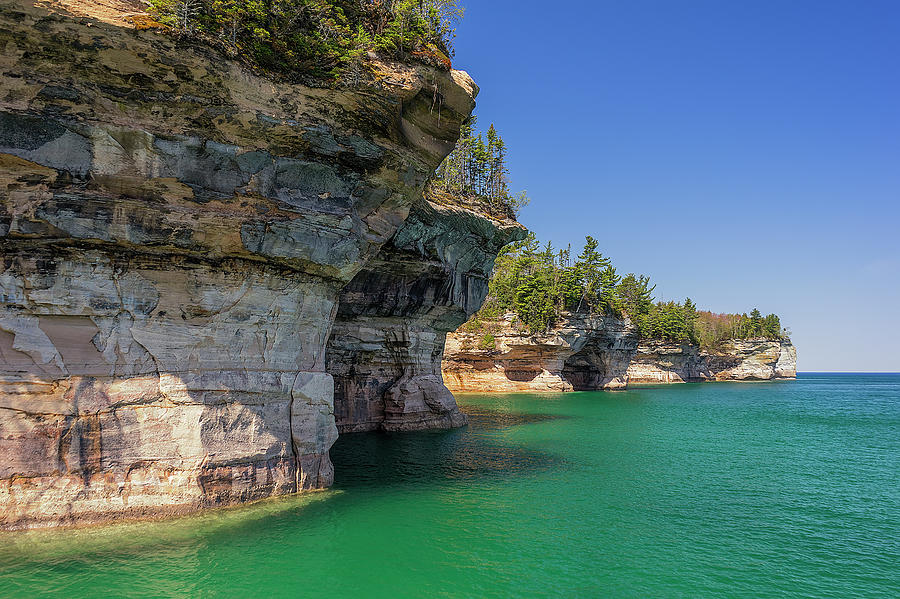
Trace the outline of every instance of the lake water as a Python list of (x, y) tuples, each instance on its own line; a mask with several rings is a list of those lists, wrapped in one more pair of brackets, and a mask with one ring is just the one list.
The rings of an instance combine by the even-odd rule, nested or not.
[(804, 374), (795, 382), (693, 384), (559, 395), (464, 395), (458, 399), (472, 419), (468, 428), (446, 432), (346, 435), (332, 450), (337, 476), (335, 490), (173, 520), (64, 531), (0, 535), (0, 596), (267, 597), (780, 597), (900, 597), (900, 375)]

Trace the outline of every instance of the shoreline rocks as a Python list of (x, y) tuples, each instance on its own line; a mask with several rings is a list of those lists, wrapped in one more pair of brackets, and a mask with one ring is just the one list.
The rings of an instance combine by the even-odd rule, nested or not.
[(770, 380), (796, 377), (796, 350), (789, 340), (752, 339), (728, 341), (709, 353), (692, 344), (640, 339), (630, 321), (609, 317), (570, 315), (558, 326), (543, 335), (530, 335), (514, 327), (511, 314), (507, 318), (481, 323), (481, 330), (468, 330), (464, 327), (448, 336), (442, 366), (443, 377), (449, 389), (455, 392), (563, 392), (577, 390), (608, 390), (625, 389), (628, 384), (669, 383), (738, 380)]

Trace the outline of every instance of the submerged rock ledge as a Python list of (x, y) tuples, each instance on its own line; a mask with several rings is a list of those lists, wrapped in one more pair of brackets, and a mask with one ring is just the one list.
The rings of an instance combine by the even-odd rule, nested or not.
[(465, 73), (397, 63), (378, 65), (387, 76), (380, 87), (355, 90), (317, 88), (269, 81), (207, 48), (163, 35), (70, 15), (28, 2), (0, 1), (0, 260), (0, 529), (13, 529), (101, 521), (119, 517), (178, 513), (328, 486), (334, 477), (328, 451), (340, 430), (448, 427), (465, 422), (439, 375), (442, 339), (481, 305), (497, 248), (522, 234), (522, 227), (457, 208), (433, 207), (422, 198), (423, 185), (457, 140), (461, 123), (470, 116), (478, 89)]

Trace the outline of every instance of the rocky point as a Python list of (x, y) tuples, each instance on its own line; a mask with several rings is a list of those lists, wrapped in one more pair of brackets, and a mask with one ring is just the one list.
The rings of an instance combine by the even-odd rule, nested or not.
[(770, 380), (796, 377), (796, 350), (790, 340), (747, 339), (726, 341), (713, 350), (703, 350), (695, 344), (640, 339), (637, 330), (628, 319), (570, 314), (544, 334), (533, 335), (515, 323), (515, 314), (493, 321), (479, 321), (477, 328), (467, 325), (448, 336), (442, 366), (444, 379), (451, 391), (464, 392), (557, 391), (623, 389), (630, 383), (669, 383), (738, 380)]

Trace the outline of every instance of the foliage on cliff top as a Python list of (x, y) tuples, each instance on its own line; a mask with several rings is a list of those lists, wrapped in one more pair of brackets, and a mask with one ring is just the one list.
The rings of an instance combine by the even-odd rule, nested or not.
[(519, 322), (531, 333), (542, 333), (561, 320), (565, 312), (618, 316), (628, 316), (637, 327), (642, 338), (697, 344), (706, 349), (711, 349), (726, 340), (755, 338), (782, 339), (785, 335), (778, 316), (773, 314), (763, 317), (756, 308), (749, 314), (718, 314), (698, 310), (689, 298), (683, 302), (655, 301), (649, 276), (631, 274), (621, 277), (609, 259), (598, 251), (598, 242), (589, 235), (579, 255), (573, 258), (571, 246), (556, 252), (549, 241), (542, 249), (534, 234), (530, 234), (525, 240), (506, 246), (498, 256), (485, 303), (471, 323), (493, 319), (509, 312), (515, 313)]
[(473, 117), (461, 127), (460, 138), (454, 149), (440, 165), (430, 183), (426, 192), (431, 200), (441, 203), (463, 204), (500, 219), (515, 219), (522, 207), (528, 204), (529, 200), (525, 191), (514, 194), (510, 192), (506, 145), (492, 122), (486, 134), (477, 130), (477, 118)]
[(369, 52), (378, 52), (402, 59), (417, 59), (449, 70), (455, 24), (462, 16), (463, 10), (455, 0), (150, 0), (150, 14), (173, 31), (217, 44), (233, 55), (244, 59), (266, 71), (289, 76), (306, 75), (358, 83), (364, 76)]

